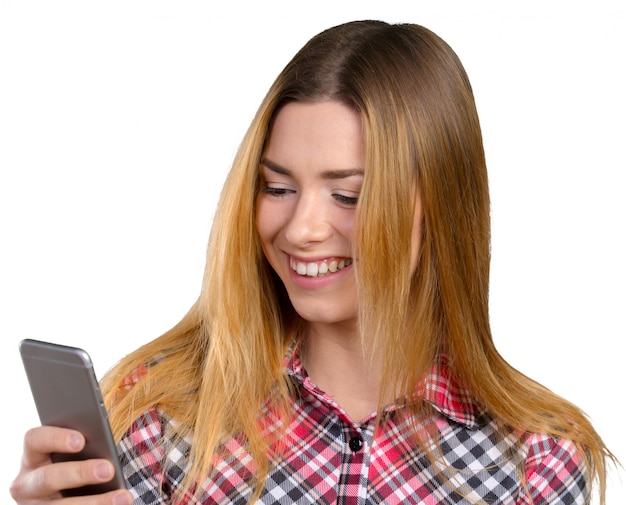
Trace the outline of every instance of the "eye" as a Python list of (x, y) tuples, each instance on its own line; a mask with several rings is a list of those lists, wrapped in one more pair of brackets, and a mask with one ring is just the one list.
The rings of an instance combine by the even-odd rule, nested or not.
[(291, 190), (287, 188), (279, 187), (274, 187), (268, 186), (262, 189), (262, 193), (278, 197), (284, 196), (291, 193), (294, 193), (294, 190)]
[(358, 201), (358, 197), (353, 197), (337, 193), (336, 193), (332, 195), (335, 200), (337, 201), (341, 204), (347, 206), (354, 206), (356, 205)]

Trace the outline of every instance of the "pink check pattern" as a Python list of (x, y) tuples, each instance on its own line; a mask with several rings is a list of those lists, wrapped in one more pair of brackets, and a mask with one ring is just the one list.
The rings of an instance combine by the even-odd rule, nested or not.
[[(445, 505), (460, 504), (511, 505), (561, 505), (586, 504), (589, 498), (587, 478), (581, 456), (572, 442), (536, 433), (525, 433), (510, 429), (479, 411), (468, 393), (452, 379), (444, 361), (436, 365), (424, 381), (422, 395), (436, 409), (435, 424), (438, 430), (438, 455), (454, 472), (445, 479), (412, 437), (415, 427), (400, 404), (389, 406), (386, 413), (388, 420), (374, 433), (376, 422), (374, 415), (355, 423), (332, 398), (311, 383), (296, 354), (288, 362), (287, 371), (300, 386), (300, 395), (293, 399), (294, 416), (286, 430), (283, 449), (272, 455), (270, 473), (257, 504), (338, 504), (342, 505), (399, 504)], [(118, 447), (124, 473), (137, 505), (175, 504), (172, 497), (186, 470), (191, 439), (186, 439), (173, 446), (172, 439), (175, 423), (165, 413), (152, 409), (135, 421)], [(216, 475), (201, 482), (199, 496), (186, 495), (174, 505), (246, 504), (252, 495), (249, 480), (254, 464), (240, 440), (233, 438), (226, 442)], [(268, 429), (278, 429), (280, 421), (268, 409), (264, 420)], [(520, 476), (511, 454), (524, 458), (526, 485)]]

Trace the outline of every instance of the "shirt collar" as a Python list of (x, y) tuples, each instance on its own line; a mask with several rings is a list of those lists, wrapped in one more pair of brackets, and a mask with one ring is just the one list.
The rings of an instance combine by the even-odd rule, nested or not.
[(479, 428), (483, 423), (484, 412), (478, 405), (469, 391), (464, 385), (457, 381), (449, 367), (447, 356), (441, 354), (438, 360), (431, 368), (430, 372), (426, 374), (417, 390), (418, 395), (433, 406), (433, 408), (456, 423), (462, 424), (473, 430)]
[[(421, 397), (437, 411), (455, 423), (461, 424), (472, 430), (479, 428), (482, 424), (483, 412), (473, 398), (469, 390), (455, 379), (448, 365), (448, 361), (446, 355), (440, 355), (438, 360), (424, 376), (416, 392), (417, 396)], [(301, 362), (298, 348), (294, 346), (285, 359), (286, 372), (322, 401), (329, 401), (330, 397), (322, 391), (317, 389), (308, 376)], [(398, 409), (402, 405), (390, 405), (384, 410), (389, 411)]]

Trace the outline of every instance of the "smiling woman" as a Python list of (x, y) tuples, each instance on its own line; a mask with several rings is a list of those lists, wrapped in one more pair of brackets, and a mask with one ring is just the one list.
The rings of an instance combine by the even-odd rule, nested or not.
[[(352, 321), (351, 335), (357, 333), (356, 320), (357, 298), (353, 262), (354, 255), (353, 234), (356, 204), (362, 183), (365, 151), (360, 115), (353, 109), (336, 100), (309, 103), (293, 102), (280, 109), (273, 123), (261, 165), (261, 189), (257, 201), (257, 226), (265, 256), (284, 285), (291, 303), (298, 314), (309, 323), (309, 329), (322, 337), (344, 340), (346, 328), (342, 326), (341, 335), (332, 337), (332, 323)], [(325, 331), (316, 331), (320, 323), (330, 324)]]
[[(587, 502), (594, 483), (603, 501), (607, 463), (614, 458), (586, 416), (577, 407), (518, 372), (499, 355), (492, 340), (488, 309), (490, 246), (489, 194), (480, 127), (469, 80), (454, 51), (434, 33), (418, 25), (362, 21), (333, 27), (312, 38), (285, 67), (267, 93), (233, 163), (223, 191), (210, 238), (204, 280), (198, 301), (172, 330), (123, 359), (102, 381), (124, 472), (135, 504), (359, 503), (555, 505)], [(27, 435), (23, 467), (12, 489), (18, 503), (39, 503), (57, 496), (59, 490), (108, 479), (98, 461), (50, 464), (49, 453), (78, 451), (83, 442), (81, 435), (64, 429), (38, 428)], [(112, 492), (96, 503), (113, 503), (115, 498), (130, 500), (129, 493)]]

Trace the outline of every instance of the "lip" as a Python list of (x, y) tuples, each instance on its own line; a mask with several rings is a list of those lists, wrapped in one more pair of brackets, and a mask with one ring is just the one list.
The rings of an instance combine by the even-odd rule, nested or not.
[(286, 267), (289, 273), (290, 278), (294, 285), (304, 289), (320, 289), (335, 283), (341, 280), (351, 272), (354, 262), (335, 272), (329, 272), (322, 276), (311, 277), (306, 275), (299, 275), (292, 269), (290, 264), (292, 260), (305, 263), (313, 263), (334, 260), (348, 259), (350, 257), (340, 256), (323, 256), (312, 258), (304, 258), (285, 254)]

